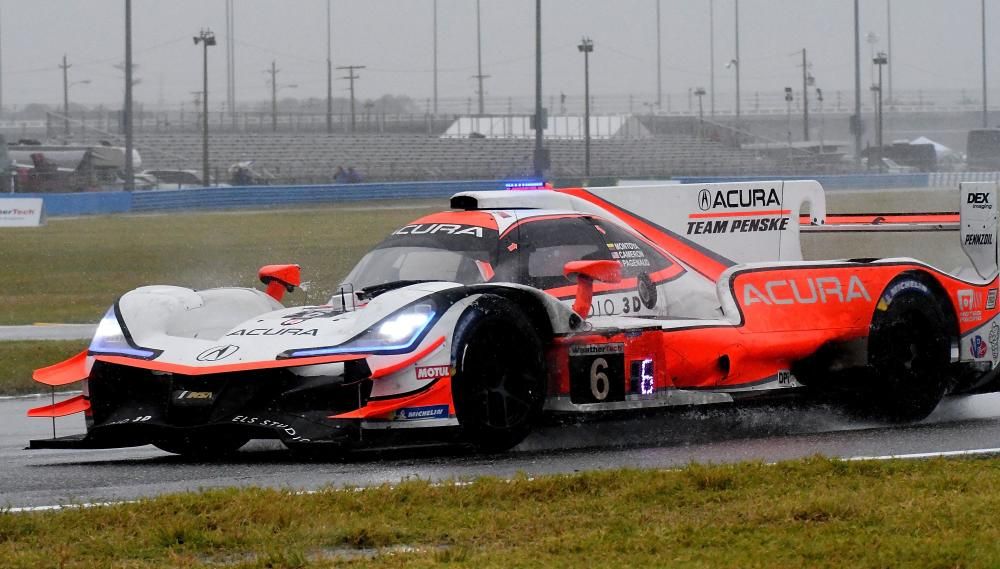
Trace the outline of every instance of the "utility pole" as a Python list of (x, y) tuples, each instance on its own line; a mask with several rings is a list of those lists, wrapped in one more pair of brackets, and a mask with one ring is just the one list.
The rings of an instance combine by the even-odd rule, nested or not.
[(208, 29), (202, 29), (198, 36), (194, 36), (193, 40), (195, 45), (202, 44), (203, 50), (203, 79), (202, 102), (202, 156), (203, 184), (206, 186), (211, 186), (210, 170), (209, 163), (209, 126), (208, 103), (209, 96), (208, 87), (208, 58), (207, 60), (208, 46), (216, 46), (216, 40), (213, 32)]
[(356, 70), (363, 69), (367, 66), (351, 65), (346, 66), (337, 66), (338, 70), (348, 70), (348, 75), (340, 78), (349, 80), (350, 103), (351, 121), (351, 133), (354, 134), (356, 130), (355, 96), (355, 89), (354, 84), (355, 80), (361, 77), (355, 73)]
[(64, 53), (62, 60), (62, 64), (58, 66), (62, 69), (64, 104), (63, 114), (64, 130), (65, 137), (70, 137), (69, 108), (68, 90), (69, 86), (68, 81), (68, 69), (72, 66), (67, 63), (67, 57)]
[(543, 131), (545, 124), (544, 110), (542, 106), (542, 72), (541, 49), (541, 0), (535, 0), (536, 8), (536, 26), (535, 59), (536, 69), (535, 102), (535, 143), (533, 159), (534, 173), (536, 178), (541, 179), (548, 167), (548, 160), (543, 142)]
[(478, 115), (484, 115), (484, 88), (483, 83), (484, 79), (490, 76), (484, 75), (482, 69), (482, 42), (481, 29), (480, 6), (480, 0), (476, 0), (477, 39), (477, 75), (473, 76), (478, 80)]
[[(894, 57), (892, 46), (892, 21), (891, 0), (886, 0), (887, 26), (887, 54), (891, 62)], [(889, 63), (887, 70), (887, 97), (891, 110), (893, 103), (893, 84), (892, 80), (893, 64)]]
[(578, 50), (584, 54), (585, 66), (584, 121), (585, 157), (585, 177), (590, 178), (590, 102), (589, 87), (589, 54), (593, 52), (593, 41), (585, 36), (578, 46)]
[(276, 78), (279, 70), (276, 67), (276, 63), (273, 59), (269, 70), (265, 70), (265, 72), (270, 74), (271, 78), (270, 79), (272, 95), (271, 99), (272, 131), (277, 132), (277, 82)]
[(234, 40), (234, 19), (235, 5), (234, 0), (226, 0), (225, 10), (226, 22), (226, 65), (227, 73), (226, 82), (227, 86), (226, 99), (226, 107), (233, 125), (235, 127), (237, 122), (235, 111), (235, 62), (234, 49), (235, 45)]
[[(878, 167), (880, 172), (883, 167), (882, 159), (883, 157), (883, 146), (884, 142), (883, 135), (883, 76), (882, 72), (883, 68), (888, 62), (887, 54), (884, 52), (879, 52), (872, 62), (878, 67), (877, 107), (877, 133), (876, 144), (878, 148)], [(871, 161), (871, 156), (868, 160)]]
[(125, 128), (125, 170), (124, 191), (134, 191), (133, 135), (132, 98), (132, 50), (131, 39), (132, 35), (131, 28), (131, 0), (125, 0), (125, 90), (124, 115), (123, 120)]
[(332, 86), (333, 77), (332, 76), (332, 44), (331, 21), (331, 0), (326, 0), (326, 19), (327, 41), (327, 56), (326, 60), (327, 82), (326, 121), (326, 131), (329, 135), (333, 132), (332, 109), (333, 105)]
[(802, 54), (803, 84), (802, 96), (803, 98), (803, 141), (809, 141), (809, 118), (808, 103), (809, 99), (808, 94), (809, 78), (807, 58), (807, 51), (803, 47)]

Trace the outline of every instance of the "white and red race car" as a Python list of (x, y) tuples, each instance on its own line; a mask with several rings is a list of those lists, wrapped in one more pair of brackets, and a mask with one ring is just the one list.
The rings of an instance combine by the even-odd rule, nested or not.
[[(679, 405), (712, 404), (798, 391), (843, 394), (864, 410), (888, 420), (916, 420), (928, 416), (945, 394), (995, 391), (1000, 335), (997, 301), (997, 186), (993, 183), (962, 184), (960, 214), (826, 216), (823, 188), (811, 181), (763, 182), (459, 193), (451, 199), (451, 210), (426, 216), (397, 230), (359, 261), (328, 305), (285, 308), (280, 302), (284, 291), (300, 284), (297, 265), (277, 265), (260, 269), (268, 293), (249, 288), (192, 289), (151, 285), (126, 293), (107, 311), (87, 352), (35, 373), (36, 381), (53, 387), (83, 381), (83, 394), (28, 413), (39, 418), (85, 413), (85, 435), (31, 441), (32, 448), (101, 448), (149, 444), (180, 454), (215, 455), (237, 449), (251, 438), (277, 438), (294, 448), (327, 442), (337, 446), (393, 440), (457, 440), (487, 451), (506, 449), (521, 441), (543, 414), (621, 412)], [(895, 231), (960, 225), (965, 265), (950, 274), (910, 258), (803, 261), (799, 231)]]

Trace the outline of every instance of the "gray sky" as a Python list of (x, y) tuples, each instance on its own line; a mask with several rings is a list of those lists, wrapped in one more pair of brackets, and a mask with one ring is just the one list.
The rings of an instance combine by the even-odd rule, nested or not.
[[(61, 73), (57, 67), (64, 52), (70, 56), (70, 81), (90, 79), (92, 84), (73, 86), (71, 97), (77, 103), (118, 105), (122, 74), (111, 65), (123, 61), (123, 0), (0, 0), (4, 106), (62, 102)], [(591, 90), (596, 96), (635, 94), (637, 103), (655, 96), (655, 0), (543, 0), (544, 95), (582, 95), (582, 58), (575, 46), (585, 34), (596, 43), (591, 62)], [(852, 4), (850, 0), (741, 0), (742, 92), (779, 91), (786, 85), (801, 86), (800, 57), (791, 53), (807, 47), (818, 85), (829, 93), (841, 89), (846, 101), (853, 87)], [(386, 93), (410, 95), (421, 102), (432, 94), (432, 0), (334, 0), (333, 65), (366, 64), (357, 86), (359, 98), (376, 97)], [(279, 84), (299, 84), (283, 95), (325, 97), (325, 0), (237, 0), (236, 22), (238, 102), (267, 99), (270, 94), (263, 71), (274, 58), (280, 67)], [(190, 39), (203, 27), (211, 27), (221, 42), (209, 52), (213, 107), (225, 98), (224, 0), (133, 0), (135, 59), (142, 82), (136, 89), (135, 99), (151, 105), (161, 100), (174, 106), (201, 88), (201, 51)], [(893, 0), (894, 90), (968, 89), (976, 97), (980, 86), (979, 0)], [(534, 87), (534, 0), (482, 0), (484, 61), (487, 97), (531, 97)], [(690, 87), (709, 84), (708, 0), (662, 0), (663, 88), (678, 106)], [(475, 0), (438, 0), (440, 97), (464, 99), (475, 94)], [(733, 57), (733, 0), (716, 0), (716, 89), (720, 98), (733, 91), (733, 74), (722, 66)], [(862, 0), (862, 33), (876, 31), (885, 49), (886, 0)], [(1000, 85), (1000, 38), (988, 42), (991, 90)], [(988, 24), (1000, 25), (1000, 2), (988, 0)], [(334, 92), (342, 95), (347, 82), (337, 81)], [(868, 61), (868, 45), (863, 43), (863, 59)]]

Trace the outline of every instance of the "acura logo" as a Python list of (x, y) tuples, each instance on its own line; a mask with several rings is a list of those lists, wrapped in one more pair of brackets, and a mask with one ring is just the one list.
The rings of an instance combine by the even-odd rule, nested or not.
[(712, 204), (711, 195), (708, 189), (703, 189), (699, 192), (698, 199), (698, 205), (701, 210), (705, 211), (711, 208)]
[(230, 356), (238, 351), (239, 347), (234, 345), (226, 345), (211, 348), (203, 352), (196, 357), (197, 361), (212, 362), (221, 360)]

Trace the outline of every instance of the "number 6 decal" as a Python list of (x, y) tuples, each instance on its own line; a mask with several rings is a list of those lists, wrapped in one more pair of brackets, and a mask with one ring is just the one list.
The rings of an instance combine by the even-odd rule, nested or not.
[(608, 367), (607, 361), (603, 358), (596, 358), (593, 362), (590, 369), (590, 382), (592, 394), (596, 400), (601, 401), (606, 399), (610, 391), (610, 382), (607, 376), (604, 372)]

